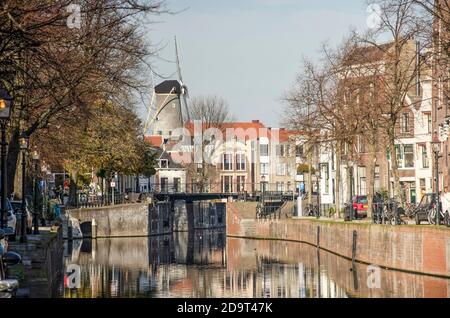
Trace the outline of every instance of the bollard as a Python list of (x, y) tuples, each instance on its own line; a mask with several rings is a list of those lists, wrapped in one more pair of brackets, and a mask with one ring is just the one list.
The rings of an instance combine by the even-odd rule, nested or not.
[(92, 219), (91, 226), (91, 237), (92, 239), (96, 239), (97, 237), (97, 227), (96, 220), (94, 219)]
[(320, 248), (320, 226), (317, 226), (317, 248)]

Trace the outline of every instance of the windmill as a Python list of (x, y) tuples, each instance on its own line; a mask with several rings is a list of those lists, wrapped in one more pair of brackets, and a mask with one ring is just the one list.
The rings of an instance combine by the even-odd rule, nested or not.
[[(179, 114), (181, 121), (183, 124), (190, 120), (189, 116), (187, 100), (188, 94), (188, 90), (186, 86), (183, 82), (180, 63), (177, 40), (175, 36), (175, 48), (177, 68), (178, 77), (178, 81), (166, 81), (155, 87), (153, 71), (152, 74), (152, 78), (153, 92), (149, 107), (147, 109), (147, 117), (144, 126), (144, 134), (146, 134), (150, 127), (154, 126), (155, 121), (159, 120), (158, 116), (164, 116), (164, 113), (167, 113), (168, 105), (174, 101), (174, 95), (178, 96), (180, 105)], [(165, 85), (165, 90), (163, 99), (158, 95), (157, 88)], [(182, 104), (184, 104), (184, 117), (183, 115)], [(166, 88), (170, 82), (169, 89)]]

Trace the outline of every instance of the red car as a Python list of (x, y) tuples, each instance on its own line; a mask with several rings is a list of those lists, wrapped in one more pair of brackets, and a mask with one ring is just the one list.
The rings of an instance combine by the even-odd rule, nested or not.
[(368, 200), (367, 196), (353, 196), (352, 201), (352, 203), (354, 211), (356, 211), (357, 218), (367, 217), (368, 204)]

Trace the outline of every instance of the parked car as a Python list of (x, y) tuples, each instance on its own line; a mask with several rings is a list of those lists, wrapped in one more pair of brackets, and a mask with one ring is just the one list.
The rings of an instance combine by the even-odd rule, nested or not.
[(368, 203), (368, 197), (366, 196), (353, 196), (352, 201), (352, 205), (355, 212), (356, 212), (355, 217), (356, 218), (363, 218), (367, 217)]
[[(423, 221), (427, 221), (428, 223), (428, 215), (429, 211), (434, 209), (436, 208), (437, 200), (437, 195), (434, 193), (428, 193), (423, 196), (420, 203), (419, 203), (417, 212), (415, 216), (415, 221), (418, 226)], [(442, 210), (442, 203), (440, 203), (441, 212)]]
[[(29, 207), (28, 201), (26, 200), (25, 208), (27, 216), (27, 225), (26, 230), (27, 234), (31, 234), (32, 230), (33, 217)], [(15, 214), (23, 212), (21, 211), (22, 207), (22, 202), (20, 201), (11, 201), (11, 204)]]

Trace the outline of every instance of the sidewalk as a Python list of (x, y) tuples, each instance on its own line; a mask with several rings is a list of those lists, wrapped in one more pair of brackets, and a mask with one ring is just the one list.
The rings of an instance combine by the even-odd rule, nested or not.
[(51, 297), (56, 292), (55, 288), (58, 278), (62, 273), (63, 251), (61, 228), (39, 227), (40, 235), (27, 235), (27, 243), (20, 243), (18, 236), (15, 242), (9, 242), (9, 250), (17, 252), (22, 256), (22, 263), (8, 269), (8, 276), (13, 277), (19, 280), (19, 289), (16, 296), (18, 298), (25, 298), (29, 297), (36, 298), (46, 298)]

